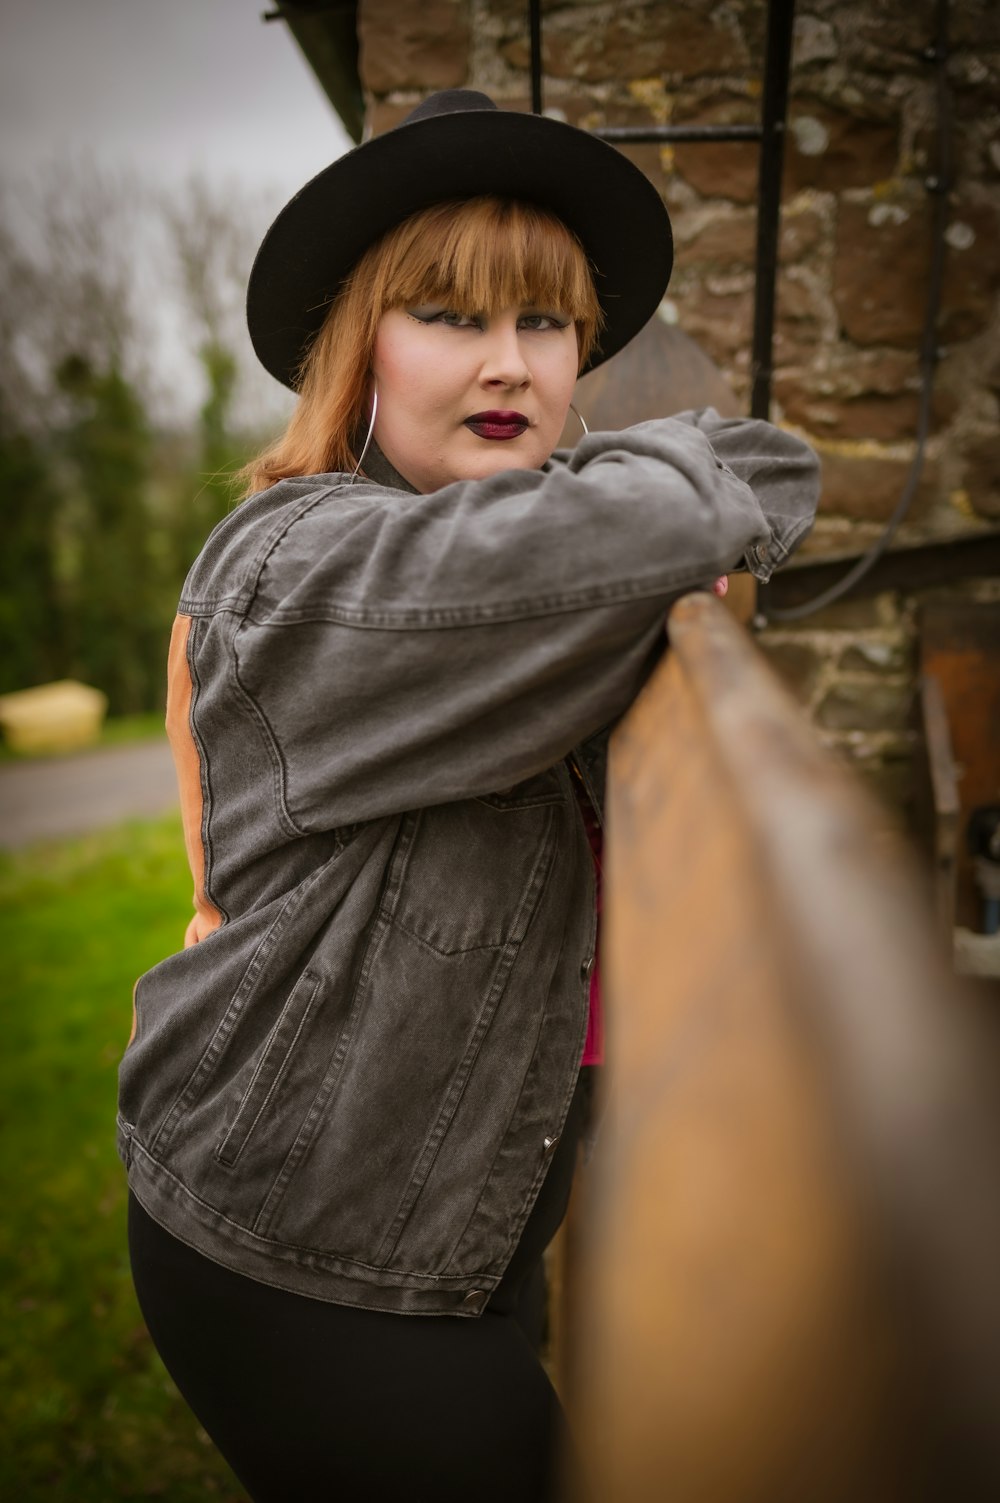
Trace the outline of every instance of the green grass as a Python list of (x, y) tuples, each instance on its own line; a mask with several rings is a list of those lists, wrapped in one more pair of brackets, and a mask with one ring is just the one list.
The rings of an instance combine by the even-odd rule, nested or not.
[(97, 1503), (158, 1497), (173, 1503), (234, 1503), (245, 1496), (178, 1397), (148, 1339), (132, 1291), (126, 1255), (124, 1175), (114, 1149), (115, 1072), (131, 1026), (131, 985), (138, 974), (178, 947), (190, 909), (190, 884), (178, 815), (152, 822), (134, 823), (79, 840), (0, 857), (0, 922), (4, 952), (0, 1062), (0, 1182), (4, 1211), (0, 1227), (0, 1392), (0, 1495), (22, 1503)]
[(103, 724), (100, 742), (100, 746), (111, 746), (165, 737), (164, 715), (162, 711), (143, 714), (108, 718)]

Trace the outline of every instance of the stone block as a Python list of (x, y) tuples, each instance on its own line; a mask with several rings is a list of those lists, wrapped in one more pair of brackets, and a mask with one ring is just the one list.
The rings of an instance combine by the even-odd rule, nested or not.
[[(601, 100), (597, 94), (574, 88), (572, 94), (558, 101), (568, 123), (590, 130), (605, 126), (624, 126), (641, 127), (660, 123), (646, 105), (616, 100)], [(615, 146), (641, 170), (662, 193), (666, 190), (669, 175), (664, 169), (660, 145), (653, 143)]]
[(806, 257), (821, 243), (824, 232), (824, 222), (822, 216), (813, 210), (801, 210), (792, 214), (786, 211), (782, 213), (780, 244), (780, 254), (782, 261), (786, 263), (798, 261)]
[(914, 693), (911, 686), (885, 683), (872, 677), (868, 680), (842, 681), (829, 688), (813, 715), (817, 723), (827, 729), (837, 731), (901, 731), (909, 728), (912, 720)]
[(839, 46), (832, 24), (811, 14), (800, 14), (795, 18), (792, 63), (793, 71), (815, 63), (821, 63), (834, 60), (838, 56)]
[[(749, 65), (749, 54), (739, 30), (719, 11), (711, 15), (681, 11), (670, 5), (649, 5), (628, 0), (615, 8), (608, 22), (582, 27), (575, 16), (560, 26), (558, 14), (543, 30), (543, 63), (545, 73), (553, 78), (595, 82), (613, 82), (668, 74), (690, 79), (708, 74), (745, 73)], [(501, 44), (501, 54), (513, 66), (526, 69), (530, 63), (530, 49), (526, 25), (520, 34)]]
[[(886, 521), (895, 509), (910, 471), (910, 464), (907, 460), (864, 452), (865, 445), (858, 445), (856, 450), (832, 449), (819, 445), (822, 468), (822, 490), (820, 508), (821, 512), (861, 521)], [(926, 459), (909, 515), (911, 521), (924, 516), (937, 498), (939, 488), (936, 462)]]
[(1000, 212), (995, 205), (959, 203), (953, 205), (948, 228), (940, 334), (943, 343), (967, 339), (981, 332), (991, 319), (1000, 285), (1000, 256), (996, 253), (1000, 233)]
[(926, 74), (926, 65), (920, 57), (918, 47), (915, 43), (912, 17), (905, 7), (891, 4), (883, 9), (882, 14), (866, 12), (861, 21), (849, 30), (841, 29), (844, 48), (854, 66), (854, 71), (878, 75), (911, 74)]
[(422, 93), (465, 85), (468, 73), (470, 36), (469, 23), (469, 0), (397, 0), (361, 0), (358, 11), (359, 69), (364, 88), (379, 96), (398, 90), (418, 90)]
[(846, 673), (897, 674), (913, 671), (913, 652), (910, 644), (901, 640), (869, 639), (861, 638), (845, 650), (838, 661), (838, 669)]
[(399, 125), (415, 106), (411, 103), (403, 104), (394, 104), (384, 100), (374, 99), (369, 103), (366, 115), (366, 127), (370, 136), (378, 136)]
[(776, 303), (777, 323), (804, 324), (817, 328), (822, 320), (825, 309), (821, 295), (815, 287), (802, 280), (784, 273), (778, 279)]
[(852, 440), (868, 440), (884, 443), (916, 437), (920, 398), (915, 394), (862, 397), (839, 402), (821, 398), (811, 398), (806, 394), (783, 402), (786, 418), (815, 432)]
[(879, 523), (857, 524), (845, 518), (819, 512), (813, 526), (796, 549), (792, 567), (821, 562), (844, 564), (844, 573), (855, 557), (881, 531)]
[(996, 347), (993, 351), (984, 373), (984, 381), (988, 388), (1000, 396), (1000, 347)]
[(695, 283), (677, 297), (680, 326), (698, 342), (707, 354), (723, 367), (741, 353), (749, 354), (752, 324), (752, 295), (751, 291), (713, 292), (700, 283)]
[(844, 631), (852, 631), (877, 628), (899, 619), (898, 597), (888, 592), (877, 596), (856, 596), (850, 595), (815, 612), (806, 619), (810, 629)]
[(790, 105), (784, 169), (784, 187), (787, 195), (806, 188), (839, 192), (849, 188), (866, 188), (892, 177), (897, 168), (899, 121), (892, 113), (876, 114), (869, 107), (838, 110), (815, 98), (794, 98)]
[(808, 705), (819, 678), (826, 657), (821, 651), (806, 642), (770, 641), (765, 633), (756, 638), (757, 644), (779, 676), (801, 704)]
[(676, 144), (674, 148), (674, 166), (679, 175), (703, 197), (724, 198), (741, 204), (755, 204), (758, 192), (758, 150), (755, 144), (720, 142)]
[(691, 265), (727, 268), (752, 269), (755, 264), (756, 232), (756, 214), (752, 212), (723, 212), (704, 222), (692, 239), (676, 245), (676, 263), (679, 268)]
[[(755, 143), (702, 142), (675, 145), (674, 164), (679, 175), (703, 197), (728, 199), (741, 204), (755, 205), (758, 197), (759, 151)], [(672, 118), (675, 124), (710, 124), (714, 125), (759, 124), (760, 104), (740, 96), (723, 94), (700, 99), (687, 98), (678, 102)]]
[[(866, 204), (842, 203), (839, 210), (834, 271), (834, 295), (840, 319), (847, 336), (860, 345), (889, 344), (918, 345), (922, 333), (928, 285), (930, 253), (930, 229), (927, 203), (919, 199), (905, 202)], [(995, 255), (1000, 218), (991, 204), (955, 204), (950, 217), (940, 332), (943, 343), (969, 338), (986, 327), (1000, 283), (1000, 259)]]
[(965, 488), (973, 508), (979, 516), (992, 520), (1000, 518), (1000, 435), (994, 434), (979, 439), (966, 452)]
[[(786, 419), (821, 437), (886, 443), (915, 438), (918, 424), (921, 376), (916, 351), (862, 351), (845, 346), (824, 351), (822, 363), (778, 370), (774, 389)], [(962, 395), (946, 383), (946, 367), (940, 367), (932, 395), (931, 433), (948, 424), (954, 418)], [(968, 385), (964, 374), (958, 379)]]
[(1000, 10), (994, 0), (963, 0), (960, 5), (955, 6), (953, 15), (949, 19), (950, 42), (953, 47), (967, 47), (977, 51), (985, 49), (996, 49), (1000, 44)]
[(920, 202), (911, 207), (895, 206), (895, 213), (871, 218), (869, 205), (841, 202), (838, 215), (833, 281), (833, 293), (840, 321), (848, 337), (862, 346), (897, 343), (916, 346), (922, 333), (928, 282), (929, 248), (925, 206)]
[(781, 272), (777, 286), (774, 333), (774, 358), (778, 365), (804, 365), (814, 359), (823, 339), (826, 304), (820, 289)]
[(851, 397), (867, 394), (892, 395), (905, 388), (912, 388), (919, 379), (919, 359), (917, 351), (873, 350), (855, 350), (845, 346), (836, 370), (837, 389), (842, 396)]
[[(677, 236), (676, 258), (678, 266), (701, 265), (730, 269), (754, 269), (756, 262), (757, 217), (755, 211), (723, 210), (705, 221), (693, 235), (682, 243), (683, 221), (679, 216), (675, 217), (675, 232)], [(786, 263), (800, 259), (817, 243), (822, 232), (822, 220), (812, 211), (784, 217), (781, 230), (780, 253), (782, 261)]]

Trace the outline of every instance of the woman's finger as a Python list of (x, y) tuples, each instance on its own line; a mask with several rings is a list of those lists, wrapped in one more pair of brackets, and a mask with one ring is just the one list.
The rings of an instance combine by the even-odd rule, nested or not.
[(724, 597), (728, 591), (728, 576), (725, 575), (718, 578), (712, 586), (713, 593), (720, 597)]

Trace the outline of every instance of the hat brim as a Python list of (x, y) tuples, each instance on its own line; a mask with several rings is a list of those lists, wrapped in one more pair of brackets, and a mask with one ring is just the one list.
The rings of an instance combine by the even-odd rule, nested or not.
[(265, 369), (293, 390), (301, 363), (341, 282), (371, 244), (414, 212), (443, 201), (488, 194), (530, 201), (550, 210), (577, 235), (590, 259), (605, 323), (599, 346), (584, 369), (592, 369), (620, 350), (642, 328), (661, 301), (674, 258), (669, 217), (658, 192), (640, 170), (616, 149), (582, 130), (549, 118), (495, 109), (473, 109), (441, 114), (404, 124), (352, 150), (312, 179), (282, 210), (262, 241), (248, 283), (247, 316), (252, 344)]

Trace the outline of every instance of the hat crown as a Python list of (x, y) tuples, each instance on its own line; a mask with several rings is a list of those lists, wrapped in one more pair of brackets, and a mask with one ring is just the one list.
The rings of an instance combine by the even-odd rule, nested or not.
[(600, 139), (564, 122), (498, 106), (485, 93), (469, 89), (449, 89), (430, 95), (397, 126), (338, 158), (291, 199), (268, 230), (251, 271), (246, 313), (254, 347), (267, 370), (295, 389), (307, 353), (339, 288), (367, 250), (400, 222), (433, 205), (491, 195), (540, 205), (567, 226), (587, 252), (605, 320), (600, 349), (589, 357), (589, 369), (622, 348), (654, 313), (669, 279), (673, 242), (666, 208), (657, 189), (628, 158)]
[(413, 109), (400, 123), (406, 125), (425, 119), (457, 112), (489, 110), (497, 111), (497, 107), (493, 100), (480, 91), (461, 89), (451, 89), (437, 92), (429, 96)]

